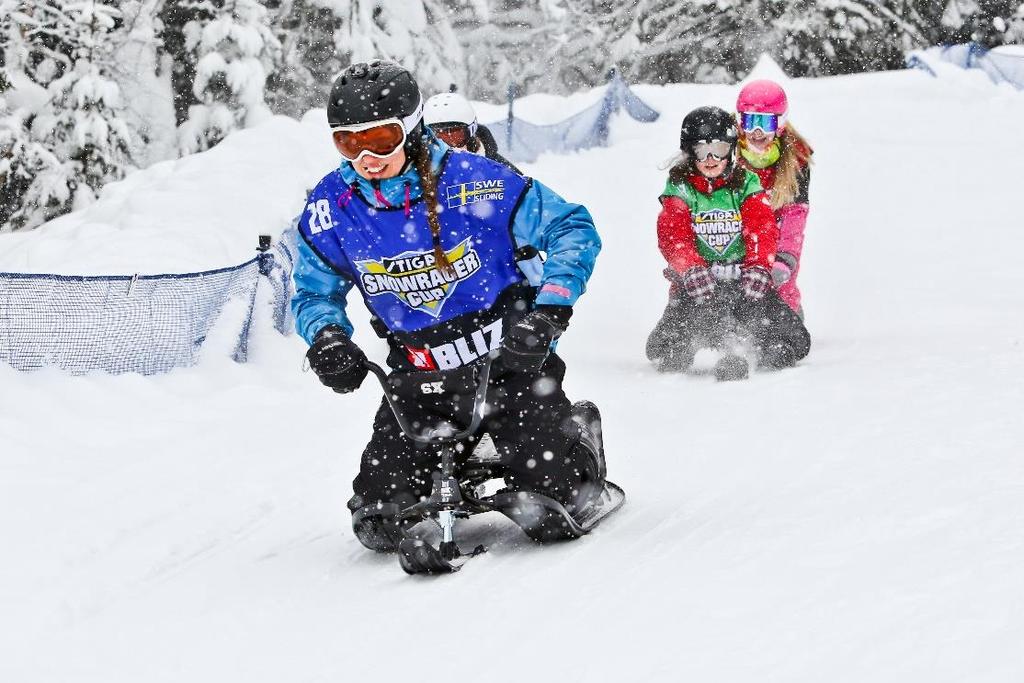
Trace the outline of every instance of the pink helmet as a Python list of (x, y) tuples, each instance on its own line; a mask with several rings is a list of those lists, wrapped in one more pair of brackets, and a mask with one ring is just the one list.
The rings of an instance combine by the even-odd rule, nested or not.
[(741, 113), (752, 112), (774, 114), (778, 115), (780, 119), (780, 127), (784, 124), (788, 108), (788, 99), (782, 87), (773, 81), (764, 79), (752, 81), (744, 86), (737, 97), (736, 110)]

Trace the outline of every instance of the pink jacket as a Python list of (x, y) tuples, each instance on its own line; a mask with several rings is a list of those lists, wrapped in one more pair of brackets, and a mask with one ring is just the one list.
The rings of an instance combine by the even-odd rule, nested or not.
[[(801, 295), (797, 282), (804, 239), (804, 235), (809, 206), (809, 189), (810, 169), (804, 166), (799, 176), (799, 182), (797, 195), (793, 202), (780, 207), (775, 213), (780, 232), (777, 248), (775, 269), (789, 269), (790, 277), (777, 288), (780, 296), (795, 312), (800, 309)], [(761, 169), (746, 166), (760, 177), (763, 187), (770, 192), (774, 186), (776, 167), (772, 166)]]

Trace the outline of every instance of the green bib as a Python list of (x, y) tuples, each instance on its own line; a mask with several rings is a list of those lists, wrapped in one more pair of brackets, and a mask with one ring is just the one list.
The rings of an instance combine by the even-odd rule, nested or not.
[(746, 256), (746, 247), (742, 237), (743, 223), (740, 208), (748, 197), (763, 190), (757, 175), (748, 170), (743, 170), (745, 177), (740, 191), (722, 186), (709, 195), (697, 191), (685, 180), (679, 186), (668, 180), (662, 196), (679, 197), (686, 203), (691, 213), (692, 227), (695, 234), (698, 253), (709, 263), (733, 263), (741, 261)]

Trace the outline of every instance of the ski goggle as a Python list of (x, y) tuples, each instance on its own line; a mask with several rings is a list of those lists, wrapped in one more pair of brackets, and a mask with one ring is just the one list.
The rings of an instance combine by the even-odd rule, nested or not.
[(466, 148), (472, 135), (468, 126), (460, 124), (437, 124), (430, 127), (438, 138), (450, 146), (456, 148)]
[(733, 147), (732, 143), (719, 140), (714, 140), (708, 141), (702, 140), (694, 144), (692, 149), (697, 161), (705, 161), (709, 156), (719, 161), (725, 160), (731, 157)]
[(764, 133), (769, 134), (777, 132), (780, 125), (780, 117), (776, 114), (752, 112), (741, 112), (739, 116), (740, 120), (740, 126), (743, 131), (749, 133), (760, 128)]
[(391, 156), (406, 142), (406, 130), (401, 120), (395, 118), (385, 120), (332, 128), (333, 136), (339, 151), (346, 160), (354, 162), (366, 155), (382, 158)]

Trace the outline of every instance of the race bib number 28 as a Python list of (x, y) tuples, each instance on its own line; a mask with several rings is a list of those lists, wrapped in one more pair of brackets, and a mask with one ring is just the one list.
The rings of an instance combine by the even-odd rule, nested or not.
[(315, 202), (311, 202), (307, 206), (309, 217), (307, 226), (311, 236), (330, 229), (334, 227), (333, 219), (331, 215), (330, 204), (327, 199), (322, 199)]

